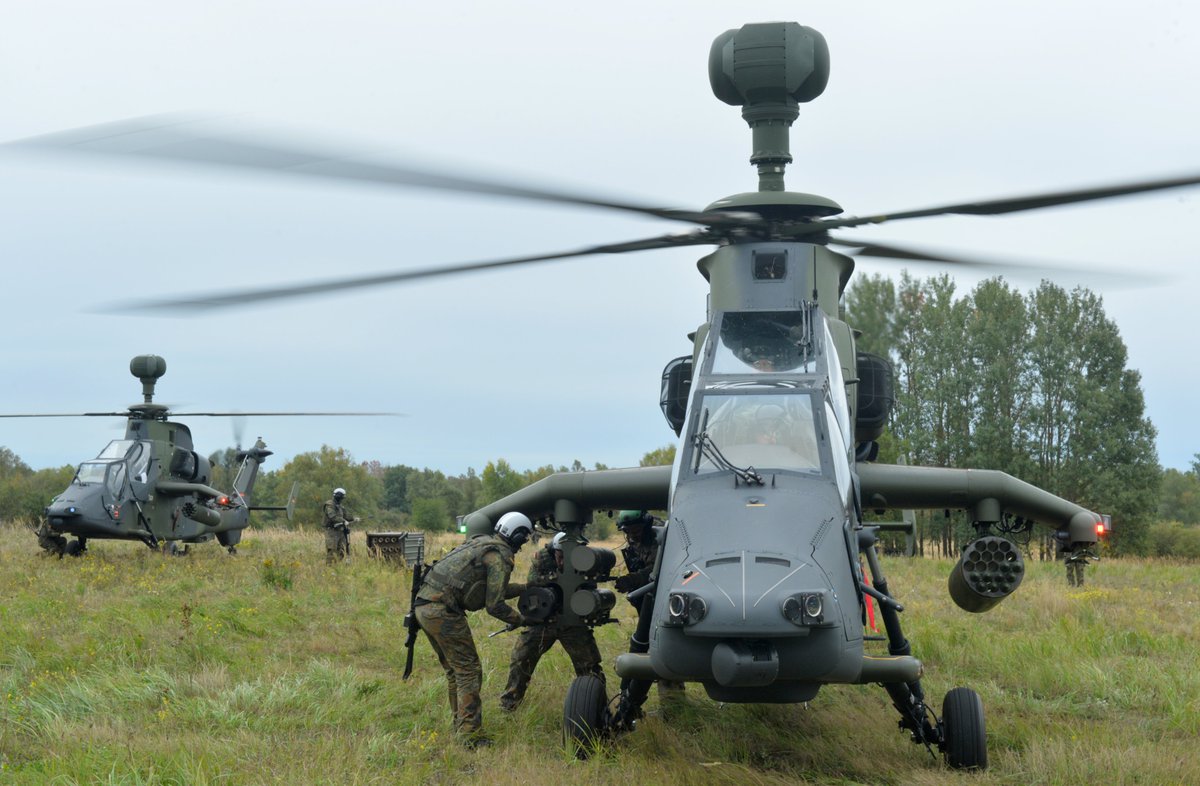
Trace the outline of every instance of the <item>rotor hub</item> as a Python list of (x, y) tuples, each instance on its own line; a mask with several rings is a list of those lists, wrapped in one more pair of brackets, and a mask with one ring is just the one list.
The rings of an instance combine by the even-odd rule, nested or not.
[(716, 201), (707, 207), (704, 211), (740, 211), (756, 213), (767, 220), (801, 220), (826, 217), (842, 213), (843, 209), (839, 204), (828, 198), (814, 194), (786, 191), (757, 191), (735, 194)]

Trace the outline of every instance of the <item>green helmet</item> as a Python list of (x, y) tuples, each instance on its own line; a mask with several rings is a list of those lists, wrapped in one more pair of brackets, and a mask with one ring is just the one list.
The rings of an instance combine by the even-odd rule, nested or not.
[(639, 510), (624, 510), (619, 513), (617, 517), (617, 525), (618, 529), (623, 530), (627, 527), (636, 524), (646, 524), (649, 519), (647, 512)]

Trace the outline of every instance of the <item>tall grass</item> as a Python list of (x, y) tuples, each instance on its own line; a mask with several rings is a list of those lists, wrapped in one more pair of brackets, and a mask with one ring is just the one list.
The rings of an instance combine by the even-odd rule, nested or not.
[[(807, 706), (718, 705), (690, 685), (686, 697), (662, 708), (652, 693), (649, 716), (635, 733), (606, 744), (599, 755), (581, 763), (563, 752), (560, 741), (561, 700), (572, 675), (569, 660), (556, 648), (542, 661), (524, 705), (510, 716), (497, 709), (513, 639), (485, 636), (502, 624), (481, 614), (472, 618), (485, 669), (485, 724), (497, 745), (475, 753), (452, 740), (443, 676), (425, 640), (419, 643), (414, 678), (404, 684), (401, 618), (407, 606), (408, 572), (364, 557), (360, 538), (350, 561), (327, 568), (320, 534), (266, 530), (249, 533), (233, 558), (217, 546), (198, 546), (184, 558), (167, 558), (135, 544), (96, 542), (83, 559), (45, 559), (26, 530), (0, 527), (0, 783), (93, 784), (627, 784), (685, 784), (1200, 783), (1200, 655), (1200, 586), (1191, 567), (1156, 561), (1106, 561), (1089, 570), (1087, 588), (1070, 591), (1061, 565), (1034, 563), (1018, 593), (987, 615), (969, 615), (954, 607), (945, 590), (948, 561), (889, 558), (884, 563), (892, 588), (906, 605), (905, 631), (928, 669), (924, 684), (937, 711), (948, 688), (967, 684), (980, 692), (987, 712), (991, 767), (985, 774), (952, 773), (900, 733), (886, 695), (875, 686), (827, 687)], [(609, 670), (632, 630), (627, 610), (625, 620), (596, 631)]]

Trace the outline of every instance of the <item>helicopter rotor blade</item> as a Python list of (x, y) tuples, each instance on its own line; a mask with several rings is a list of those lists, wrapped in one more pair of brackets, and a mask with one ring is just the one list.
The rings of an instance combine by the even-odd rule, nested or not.
[(1050, 275), (1074, 277), (1100, 281), (1107, 286), (1118, 284), (1126, 286), (1162, 283), (1164, 278), (1140, 273), (1135, 279), (1123, 272), (1101, 270), (1081, 264), (1058, 263), (1039, 261), (1020, 261), (930, 249), (850, 238), (840, 235), (836, 237), (829, 237), (830, 244), (847, 247), (851, 256), (902, 260), (963, 266), (996, 273), (1043, 277)]
[(1200, 173), (1177, 177), (1141, 181), (1082, 189), (1078, 189), (1009, 198), (959, 203), (923, 209), (886, 213), (869, 216), (815, 221), (805, 230), (810, 233), (831, 229), (883, 223), (896, 220), (954, 214), (989, 216), (1125, 196), (1200, 184)]
[(694, 231), (620, 243), (598, 245), (572, 251), (488, 261), (321, 281), (306, 284), (261, 288), (140, 302), (107, 309), (111, 311), (136, 311), (155, 312), (177, 315), (190, 315), (215, 309), (268, 301), (329, 294), (338, 291), (405, 282), (491, 269), (602, 254), (615, 254), (718, 242), (718, 237), (706, 230)]
[(879, 258), (941, 263), (959, 266), (965, 266), (1002, 271), (1009, 271), (1045, 273), (1076, 273), (1085, 268), (1081, 266), (1071, 266), (1037, 262), (1020, 262), (960, 254), (956, 252), (950, 252), (899, 245), (889, 242), (868, 241), (839, 235), (828, 239), (831, 244), (856, 249), (851, 255)]
[(231, 132), (200, 131), (196, 117), (165, 116), (136, 118), (33, 137), (9, 143), (17, 147), (147, 159), (162, 162), (208, 166), (382, 186), (423, 188), (609, 209), (710, 226), (742, 226), (759, 222), (761, 217), (751, 212), (716, 211), (704, 212), (648, 206), (563, 191), (524, 186), (417, 169), (392, 162), (357, 157), (315, 147), (239, 136)]
[(407, 417), (406, 413), (386, 412), (324, 412), (320, 411), (308, 412), (198, 412), (172, 413), (172, 417), (317, 417)]
[(115, 417), (128, 418), (130, 414), (129, 410), (124, 412), (99, 412), (77, 413), (45, 413), (23, 414), (0, 414), (0, 418), (54, 418), (77, 417)]

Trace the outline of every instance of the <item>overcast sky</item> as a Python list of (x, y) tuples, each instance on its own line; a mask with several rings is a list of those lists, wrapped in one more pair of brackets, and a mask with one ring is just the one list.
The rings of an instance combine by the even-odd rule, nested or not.
[[(756, 186), (746, 123), (710, 93), (706, 62), (713, 37), (747, 22), (789, 20), (817, 28), (829, 42), (833, 72), (825, 95), (803, 107), (793, 132), (789, 188), (826, 195), (858, 214), (1200, 171), (1199, 6), (1182, 0), (961, 2), (609, 2), (593, 3), (208, 0), (204, 3), (39, 1), (9, 5), (0, 15), (0, 141), (163, 111), (211, 112), (362, 155), (690, 209)], [(665, 362), (690, 350), (686, 335), (704, 319), (706, 287), (694, 264), (705, 248), (578, 260), (182, 319), (99, 313), (124, 301), (536, 253), (657, 235), (687, 226), (586, 209), (41, 155), (0, 150), (0, 256), (5, 274), (3, 412), (118, 411), (141, 397), (127, 364), (136, 353), (160, 353), (169, 363), (157, 399), (193, 410), (385, 410), (408, 417), (364, 421), (249, 419), (246, 438), (262, 435), (283, 461), (326, 444), (344, 447), (356, 458), (463, 473), (502, 456), (519, 468), (584, 461), (625, 467), (675, 438), (658, 411), (659, 378)], [(1054, 280), (1097, 288), (1140, 373), (1163, 465), (1185, 469), (1200, 446), (1194, 411), (1200, 376), (1192, 335), (1200, 280), (1200, 188), (1008, 217), (925, 219), (855, 231), (857, 235), (983, 254), (1077, 263), (1081, 276)], [(121, 419), (0, 421), (0, 441), (36, 468), (80, 462), (121, 433)], [(202, 453), (233, 444), (230, 422), (202, 418), (189, 423)], [(1100, 286), (1084, 274), (1096, 267), (1124, 272)], [(861, 262), (859, 271), (900, 273), (898, 267)], [(965, 293), (978, 279), (956, 275)]]

